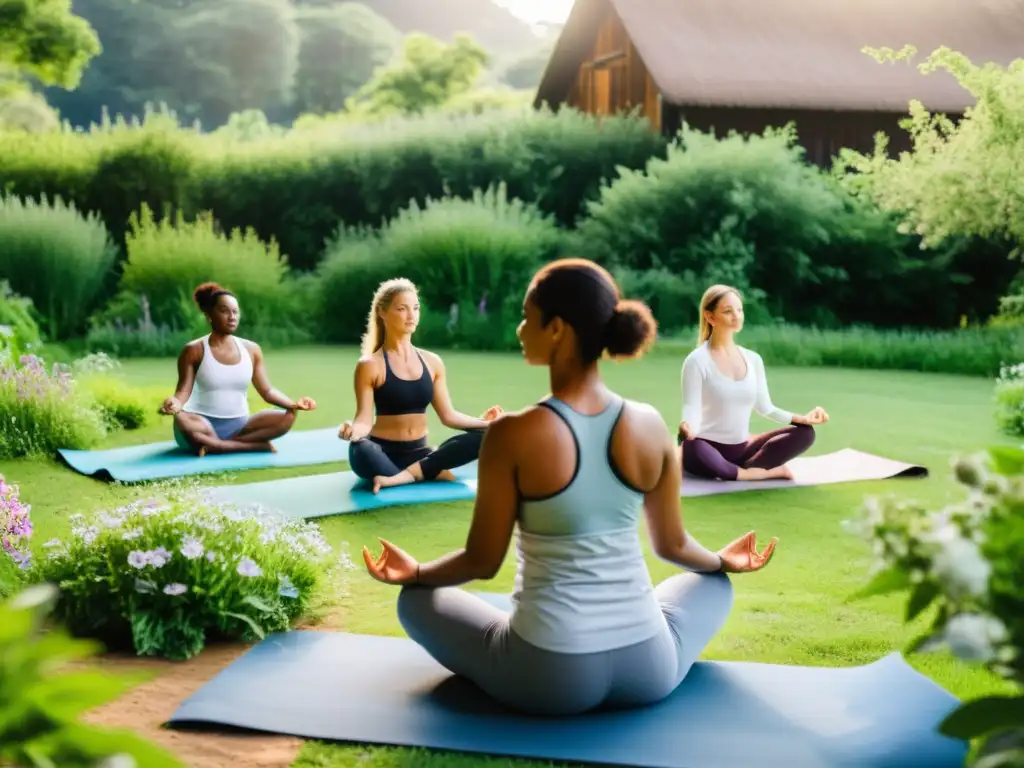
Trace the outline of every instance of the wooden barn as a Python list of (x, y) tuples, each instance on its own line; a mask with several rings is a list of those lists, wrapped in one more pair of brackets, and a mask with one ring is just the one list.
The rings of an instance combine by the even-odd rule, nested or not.
[[(975, 63), (993, 62), (1004, 65), (1024, 56), (1024, 0), (576, 0), (536, 94), (535, 107), (568, 105), (593, 114), (605, 115), (638, 108), (658, 130), (674, 135), (683, 122), (701, 131), (760, 133), (767, 127), (794, 122), (809, 161), (825, 166), (843, 146), (870, 152), (877, 131), (888, 133), (892, 153), (909, 148), (909, 137), (899, 125), (912, 99), (919, 99), (928, 110), (959, 117), (974, 98), (944, 71), (923, 75), (916, 65), (934, 50), (944, 45), (968, 56)], [(912, 63), (882, 64), (861, 51), (864, 47), (901, 49), (909, 43), (919, 51)]]

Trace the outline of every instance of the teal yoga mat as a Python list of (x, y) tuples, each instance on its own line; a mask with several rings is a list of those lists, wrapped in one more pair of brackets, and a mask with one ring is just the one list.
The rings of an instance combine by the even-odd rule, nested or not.
[[(477, 464), (475, 462), (455, 471), (461, 482), (416, 484), (382, 490), (378, 496), (361, 489), (360, 482), (351, 471), (213, 488), (212, 493), (216, 500), (243, 505), (258, 503), (290, 518), (309, 518), (351, 513), (392, 506), (466, 500), (475, 497)], [(680, 495), (688, 498), (749, 491), (762, 491), (850, 482), (928, 476), (927, 468), (849, 449), (812, 457), (802, 457), (790, 462), (796, 478), (792, 481), (745, 481), (725, 482), (684, 476)]]
[(247, 453), (208, 455), (201, 458), (182, 449), (173, 441), (93, 451), (60, 449), (58, 453), (66, 464), (79, 473), (99, 479), (126, 482), (136, 482), (232, 471), (302, 466), (347, 461), (349, 443), (338, 438), (337, 428), (292, 431), (275, 441), (276, 453)]
[(456, 482), (443, 481), (412, 484), (381, 489), (377, 495), (373, 494), (369, 483), (359, 478), (351, 471), (330, 473), (245, 484), (217, 486), (205, 490), (205, 495), (213, 501), (244, 507), (257, 505), (294, 519), (306, 519), (365, 511), (387, 507), (467, 500), (476, 497), (476, 462), (452, 471), (460, 481)]
[[(502, 708), (465, 680), (453, 676), (410, 639), (307, 630), (269, 635), (184, 701), (169, 721), (172, 726), (217, 725), (323, 740), (439, 749), (498, 756), (656, 768), (704, 768), (752, 766), (769, 768), (962, 768), (966, 744), (940, 735), (936, 727), (958, 704), (957, 699), (909, 666), (898, 653), (865, 665), (848, 667), (811, 667), (758, 663), (699, 661), (669, 699), (651, 707), (562, 718), (524, 717)], [(481, 596), (502, 608), (509, 603), (507, 595)]]

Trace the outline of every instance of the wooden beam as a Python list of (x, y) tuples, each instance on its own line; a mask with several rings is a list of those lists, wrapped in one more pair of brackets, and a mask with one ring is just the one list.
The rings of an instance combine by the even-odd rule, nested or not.
[(585, 63), (585, 66), (596, 69), (605, 67), (613, 63), (627, 59), (627, 53), (622, 50), (617, 50), (597, 57)]

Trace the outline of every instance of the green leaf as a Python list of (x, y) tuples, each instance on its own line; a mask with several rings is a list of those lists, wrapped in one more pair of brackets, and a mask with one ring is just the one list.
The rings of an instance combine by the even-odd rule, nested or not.
[(904, 651), (907, 655), (920, 652), (925, 653), (930, 651), (941, 644), (941, 635), (934, 630), (929, 630), (916, 637), (905, 647)]
[(933, 581), (929, 580), (925, 580), (917, 584), (913, 590), (908, 601), (906, 609), (906, 622), (912, 621), (924, 611), (939, 596), (940, 592), (939, 586)]
[(911, 586), (908, 573), (899, 568), (894, 566), (876, 574), (868, 585), (855, 593), (853, 599), (862, 599), (904, 590)]
[(248, 624), (256, 636), (261, 640), (265, 638), (265, 633), (261, 627), (250, 617), (247, 615), (224, 610), (223, 615), (238, 619)]
[(102, 728), (85, 725), (77, 725), (64, 731), (69, 743), (93, 756), (103, 758), (118, 755), (131, 755), (140, 768), (186, 768), (173, 754), (127, 730)]
[(980, 758), (973, 764), (973, 768), (1020, 768), (1024, 763), (1024, 749), (1015, 749), (1006, 751), (990, 754)]
[(950, 737), (965, 740), (970, 740), (994, 731), (1024, 726), (1024, 696), (992, 696), (967, 702), (949, 715), (939, 726), (940, 732)]
[(243, 598), (242, 602), (250, 605), (262, 612), (266, 613), (270, 613), (274, 612), (274, 608), (258, 598), (252, 595), (248, 595)]
[(1007, 446), (999, 446), (988, 449), (995, 471), (1004, 475), (1019, 475), (1024, 474), (1024, 449)]
[(129, 678), (117, 678), (96, 670), (84, 670), (79, 672), (64, 674), (46, 679), (34, 685), (23, 693), (29, 699), (42, 711), (54, 719), (64, 721), (71, 720), (78, 715), (115, 699), (134, 686), (136, 681)]

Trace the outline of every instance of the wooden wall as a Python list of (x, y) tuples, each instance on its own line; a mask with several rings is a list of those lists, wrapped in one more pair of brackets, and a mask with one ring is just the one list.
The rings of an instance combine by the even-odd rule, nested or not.
[(566, 101), (569, 105), (591, 114), (606, 115), (629, 111), (639, 106), (643, 115), (649, 119), (657, 130), (661, 130), (661, 101), (657, 90), (617, 14), (608, 6), (594, 43), (579, 70)]

